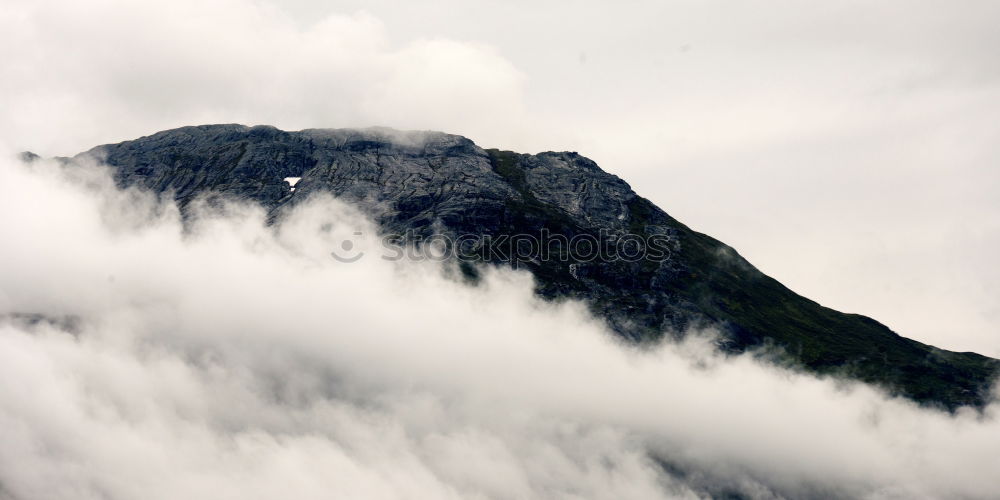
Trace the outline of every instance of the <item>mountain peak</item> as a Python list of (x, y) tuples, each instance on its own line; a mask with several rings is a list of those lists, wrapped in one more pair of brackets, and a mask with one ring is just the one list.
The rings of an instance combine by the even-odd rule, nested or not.
[[(720, 348), (733, 353), (763, 347), (775, 349), (789, 366), (861, 380), (922, 403), (952, 408), (984, 404), (1000, 362), (977, 354), (948, 352), (902, 337), (871, 318), (835, 311), (794, 293), (754, 267), (729, 246), (685, 226), (636, 193), (626, 182), (602, 170), (595, 162), (575, 152), (544, 152), (535, 155), (481, 148), (465, 137), (430, 131), (402, 131), (379, 127), (360, 129), (308, 129), (291, 133), (273, 127), (228, 124), (183, 127), (116, 144), (100, 146), (80, 155), (94, 155), (113, 167), (116, 181), (123, 186), (138, 186), (160, 193), (171, 192), (184, 211), (197, 196), (218, 195), (256, 201), (274, 215), (318, 192), (331, 193), (368, 211), (387, 233), (477, 235), (494, 239), (544, 234), (569, 242), (588, 238), (600, 245), (633, 237), (646, 242), (659, 240), (665, 258), (587, 259), (561, 248), (553, 257), (520, 259), (494, 255), (480, 260), (482, 265), (512, 265), (531, 272), (537, 281), (536, 292), (546, 299), (580, 299), (616, 333), (635, 342), (654, 342), (666, 334), (677, 335), (703, 324), (721, 328)], [(462, 267), (473, 279), (478, 271), (466, 262)], [(294, 190), (285, 178), (297, 178)]]

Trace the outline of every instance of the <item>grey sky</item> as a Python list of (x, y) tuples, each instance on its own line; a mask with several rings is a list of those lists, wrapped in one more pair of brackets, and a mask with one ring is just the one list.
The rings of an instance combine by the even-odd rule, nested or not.
[(750, 2), (692, 1), (670, 2), (335, 2), (296, 0), (277, 5), (239, 0), (162, 2), (7, 0), (0, 14), (0, 91), (0, 140), (7, 147), (61, 155), (179, 125), (209, 122), (269, 123), (286, 128), (377, 125), (440, 130), (467, 135), (482, 145), (527, 151), (572, 149), (591, 157), (685, 223), (730, 243), (760, 268), (802, 294), (839, 309), (871, 315), (905, 335), (950, 348), (1000, 356), (1000, 268), (992, 262), (1000, 241), (1000, 39), (997, 2)]

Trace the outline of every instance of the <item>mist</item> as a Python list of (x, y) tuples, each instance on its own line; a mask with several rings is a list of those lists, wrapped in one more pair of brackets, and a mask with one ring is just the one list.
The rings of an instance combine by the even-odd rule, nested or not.
[[(177, 207), (148, 193), (117, 189), (101, 165), (23, 164), (6, 155), (0, 173), (0, 316), (0, 498), (495, 498), (695, 498), (737, 492), (751, 498), (988, 498), (1000, 488), (1000, 428), (996, 405), (950, 414), (887, 396), (871, 387), (798, 373), (768, 364), (766, 352), (724, 358), (713, 350), (711, 329), (689, 332), (687, 341), (644, 349), (620, 342), (580, 304), (542, 302), (533, 296), (530, 274), (487, 267), (478, 287), (464, 283), (447, 263), (378, 259), (376, 226), (355, 208), (329, 197), (314, 197), (269, 227), (259, 206), (196, 207), (194, 217), (183, 224)], [(330, 258), (330, 250), (352, 236), (365, 257), (348, 264)]]

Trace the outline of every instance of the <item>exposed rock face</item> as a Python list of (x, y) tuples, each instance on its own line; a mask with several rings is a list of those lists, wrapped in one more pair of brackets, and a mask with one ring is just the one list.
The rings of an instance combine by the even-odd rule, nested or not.
[[(515, 263), (536, 275), (539, 294), (547, 298), (569, 297), (583, 300), (620, 335), (636, 341), (649, 341), (701, 322), (722, 325), (728, 336), (722, 347), (733, 352), (764, 344), (783, 347), (789, 362), (820, 373), (839, 373), (877, 384), (918, 401), (948, 407), (982, 404), (999, 362), (976, 354), (944, 351), (899, 336), (870, 318), (834, 311), (798, 295), (757, 270), (730, 247), (690, 229), (633, 192), (628, 184), (576, 153), (547, 152), (536, 155), (482, 149), (464, 137), (432, 132), (401, 132), (387, 129), (282, 131), (271, 127), (212, 125), (176, 129), (118, 144), (101, 146), (81, 155), (95, 155), (114, 167), (118, 184), (142, 186), (160, 193), (172, 192), (183, 208), (200, 194), (216, 193), (257, 201), (274, 212), (322, 190), (365, 207), (387, 231), (484, 235), (497, 238), (519, 234), (606, 238), (628, 234), (659, 239), (670, 258), (629, 260), (583, 259), (564, 248), (545, 259), (527, 259)], [(492, 255), (484, 260), (507, 265), (511, 260)], [(300, 176), (294, 190), (285, 179)], [(475, 267), (462, 267), (474, 279)]]

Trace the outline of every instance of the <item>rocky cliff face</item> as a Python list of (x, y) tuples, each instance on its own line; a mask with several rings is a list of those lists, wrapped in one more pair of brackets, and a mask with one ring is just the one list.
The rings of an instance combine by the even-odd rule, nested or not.
[[(328, 192), (364, 207), (388, 231), (426, 237), (431, 234), (476, 235), (496, 241), (518, 235), (540, 235), (562, 242), (586, 240), (601, 247), (629, 236), (638, 244), (654, 241), (660, 254), (628, 258), (594, 258), (583, 249), (560, 243), (550, 254), (538, 259), (538, 250), (524, 252), (521, 259), (509, 251), (483, 252), (482, 238), (472, 242), (464, 252), (490, 264), (516, 266), (533, 272), (541, 297), (582, 299), (620, 335), (638, 342), (656, 341), (664, 332), (678, 332), (697, 324), (721, 325), (726, 335), (721, 348), (736, 352), (764, 344), (782, 349), (788, 363), (820, 373), (841, 374), (882, 386), (920, 402), (948, 407), (982, 404), (999, 362), (973, 353), (952, 353), (903, 338), (870, 318), (834, 311), (798, 295), (756, 269), (730, 247), (690, 229), (635, 193), (625, 181), (601, 170), (594, 162), (575, 153), (546, 152), (534, 155), (483, 149), (464, 137), (432, 132), (401, 132), (387, 129), (282, 131), (271, 127), (212, 125), (176, 129), (117, 144), (101, 146), (80, 155), (96, 156), (114, 168), (118, 184), (141, 186), (160, 193), (172, 193), (183, 208), (198, 196), (226, 195), (258, 202), (275, 214), (317, 192)], [(471, 280), (476, 279), (476, 267), (467, 263), (461, 267)], [(285, 177), (301, 178), (292, 190)]]

